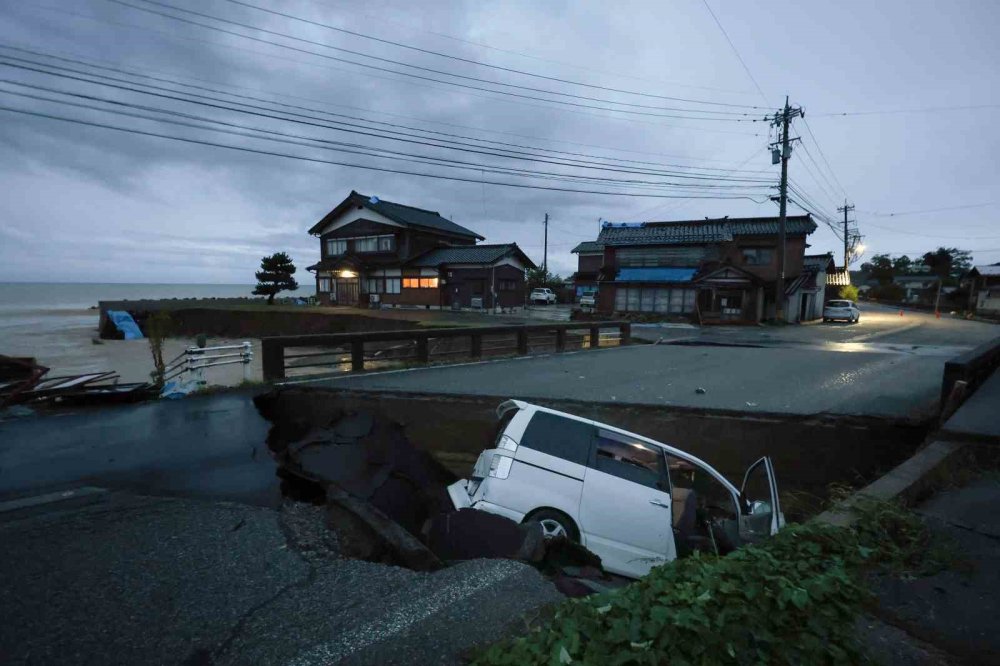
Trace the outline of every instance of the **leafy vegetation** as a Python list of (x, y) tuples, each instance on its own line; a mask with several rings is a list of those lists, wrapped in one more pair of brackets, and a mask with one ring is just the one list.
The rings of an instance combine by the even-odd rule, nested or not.
[(275, 296), (279, 292), (287, 290), (292, 291), (298, 288), (296, 280), (292, 277), (297, 270), (290, 256), (284, 252), (278, 252), (272, 255), (263, 257), (261, 261), (261, 269), (254, 274), (258, 282), (252, 293), (256, 295), (268, 295), (268, 305), (273, 304)]
[(853, 285), (844, 285), (839, 287), (838, 297), (842, 299), (849, 300), (856, 303), (858, 300), (859, 292), (857, 287)]
[(545, 627), (536, 627), (526, 635), (497, 643), (478, 656), (474, 663), (483, 666), (534, 664), (730, 664), (773, 663), (796, 664), (852, 664), (862, 661), (861, 649), (855, 638), (855, 619), (871, 597), (863, 583), (864, 572), (882, 567), (894, 571), (926, 571), (930, 537), (919, 518), (898, 505), (873, 500), (856, 506), (858, 523), (851, 529), (816, 523), (788, 526), (772, 539), (721, 557), (698, 554), (654, 569), (646, 578), (616, 592), (561, 603)]

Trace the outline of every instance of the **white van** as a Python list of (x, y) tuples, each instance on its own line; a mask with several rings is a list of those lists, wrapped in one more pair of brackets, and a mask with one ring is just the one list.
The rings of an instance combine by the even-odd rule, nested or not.
[(539, 522), (547, 536), (563, 535), (580, 543), (601, 557), (605, 570), (629, 577), (642, 577), (654, 566), (696, 550), (723, 553), (776, 533), (783, 525), (772, 462), (764, 456), (747, 470), (740, 490), (703, 461), (674, 447), (601, 423), (516, 400), (509, 400), (497, 407), (499, 422), (494, 447), (480, 454), (470, 478), (454, 483), (447, 489), (456, 509), (469, 507), (505, 516), (517, 522)]

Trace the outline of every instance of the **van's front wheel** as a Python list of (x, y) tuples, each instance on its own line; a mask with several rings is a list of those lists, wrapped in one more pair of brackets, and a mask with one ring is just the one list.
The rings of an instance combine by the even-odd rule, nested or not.
[(543, 534), (546, 539), (564, 537), (574, 542), (579, 542), (579, 532), (574, 522), (565, 514), (559, 511), (550, 509), (543, 509), (531, 515), (525, 522), (534, 522), (539, 523), (542, 528)]

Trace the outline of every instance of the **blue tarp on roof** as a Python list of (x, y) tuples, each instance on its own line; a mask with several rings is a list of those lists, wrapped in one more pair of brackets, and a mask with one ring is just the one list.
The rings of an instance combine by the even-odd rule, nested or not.
[(616, 278), (616, 282), (690, 282), (697, 271), (697, 268), (672, 268), (652, 267), (650, 268), (621, 268)]

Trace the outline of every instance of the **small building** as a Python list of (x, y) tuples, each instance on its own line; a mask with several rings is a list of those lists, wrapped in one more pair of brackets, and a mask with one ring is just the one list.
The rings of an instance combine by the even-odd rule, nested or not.
[(1000, 263), (991, 265), (981, 265), (973, 267), (966, 276), (970, 290), (970, 300), (973, 305), (974, 311), (981, 314), (994, 315), (1000, 315)]
[[(615, 224), (606, 222), (595, 244), (604, 247), (598, 276), (598, 310), (605, 312), (647, 312), (686, 317), (703, 322), (755, 323), (774, 316), (774, 294), (778, 272), (777, 242), (779, 221), (778, 217), (715, 219)], [(797, 279), (802, 275), (807, 236), (817, 228), (809, 215), (786, 218), (785, 318), (796, 322), (801, 316), (801, 292), (814, 293), (815, 287)], [(812, 310), (812, 300), (807, 299), (807, 309)], [(581, 273), (586, 273), (581, 255)], [(583, 246), (589, 252), (596, 246)]]
[(934, 304), (939, 281), (937, 276), (929, 274), (909, 275), (894, 276), (892, 281), (904, 290), (902, 302), (913, 304)]
[(579, 302), (581, 297), (597, 294), (598, 288), (598, 275), (602, 266), (604, 253), (604, 245), (596, 241), (585, 241), (578, 244), (571, 252), (578, 256), (578, 269), (571, 277), (574, 291), (574, 302)]
[(353, 191), (308, 231), (320, 241), (320, 261), (306, 269), (315, 273), (317, 298), (324, 305), (443, 308), (506, 308), (522, 306), (525, 301), (525, 270), (536, 266), (516, 244), (477, 245), (483, 236), (443, 217), (437, 212), (387, 201)]
[(831, 281), (837, 281), (842, 272), (837, 270), (832, 253), (815, 255), (803, 255), (803, 273), (786, 287), (786, 293), (791, 304), (798, 308), (797, 321), (809, 321), (822, 318), (823, 309), (826, 301), (837, 296), (836, 285), (832, 285)]

